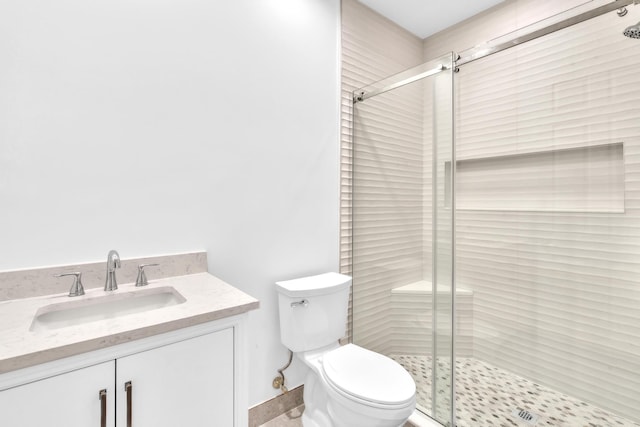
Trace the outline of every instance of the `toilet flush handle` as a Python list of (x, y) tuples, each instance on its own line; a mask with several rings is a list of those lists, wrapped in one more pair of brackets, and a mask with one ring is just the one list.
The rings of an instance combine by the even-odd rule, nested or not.
[(291, 308), (303, 307), (307, 307), (309, 305), (309, 301), (305, 299), (301, 299), (303, 300), (297, 302), (293, 302), (289, 305), (291, 305)]

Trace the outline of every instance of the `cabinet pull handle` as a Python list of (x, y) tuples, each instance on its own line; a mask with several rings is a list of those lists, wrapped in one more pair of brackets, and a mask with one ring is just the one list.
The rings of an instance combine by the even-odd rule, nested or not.
[(99, 391), (99, 397), (101, 408), (101, 410), (100, 427), (106, 427), (107, 423), (107, 389), (103, 389)]
[(132, 427), (132, 383), (133, 382), (129, 381), (125, 383), (126, 399), (127, 403), (126, 418), (126, 426), (128, 427)]

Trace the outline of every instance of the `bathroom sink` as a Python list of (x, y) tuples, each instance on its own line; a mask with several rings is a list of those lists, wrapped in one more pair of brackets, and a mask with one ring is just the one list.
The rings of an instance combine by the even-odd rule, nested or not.
[(128, 291), (118, 291), (93, 297), (89, 296), (81, 299), (46, 305), (37, 310), (30, 328), (31, 331), (53, 330), (70, 326), (75, 326), (91, 322), (116, 318), (130, 314), (134, 314), (176, 305), (183, 303), (187, 300), (171, 286)]

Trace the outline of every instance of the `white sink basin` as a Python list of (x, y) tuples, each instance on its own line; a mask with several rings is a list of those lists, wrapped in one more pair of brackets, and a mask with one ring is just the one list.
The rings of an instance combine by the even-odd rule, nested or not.
[(37, 310), (30, 328), (31, 331), (50, 330), (79, 325), (91, 322), (117, 318), (122, 316), (154, 310), (183, 303), (187, 300), (172, 287), (168, 286), (128, 291), (118, 291), (93, 297), (89, 296), (81, 299), (46, 305)]

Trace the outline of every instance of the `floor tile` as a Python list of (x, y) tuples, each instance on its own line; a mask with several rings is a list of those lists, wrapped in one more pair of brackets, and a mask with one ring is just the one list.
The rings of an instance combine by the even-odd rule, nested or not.
[[(640, 423), (630, 421), (592, 405), (543, 386), (474, 358), (457, 358), (456, 363), (456, 391), (457, 427), (529, 427), (534, 426), (557, 427), (640, 427)], [(411, 373), (418, 389), (417, 402), (422, 412), (431, 413), (432, 377), (432, 357), (411, 355), (390, 355)], [(448, 358), (438, 362), (438, 372), (442, 384), (448, 383), (449, 367)], [(451, 406), (447, 391), (441, 389), (437, 391), (444, 406)]]

